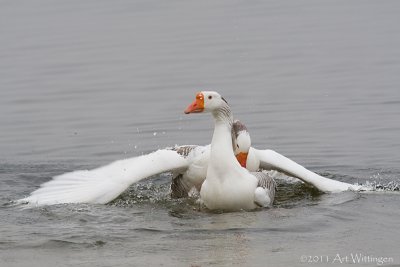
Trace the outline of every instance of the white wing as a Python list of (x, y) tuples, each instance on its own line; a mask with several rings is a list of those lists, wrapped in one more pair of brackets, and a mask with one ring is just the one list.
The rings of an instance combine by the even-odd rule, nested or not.
[(80, 170), (67, 173), (57, 176), (45, 183), (38, 189), (25, 198), (17, 201), (19, 203), (27, 203), (35, 205), (48, 205), (64, 203), (95, 203), (104, 204), (109, 202), (116, 198), (132, 184), (148, 177), (161, 173), (169, 171), (184, 170), (188, 167), (188, 160), (177, 152), (172, 150), (164, 149), (142, 156), (116, 161), (107, 165), (91, 170)]
[(326, 178), (319, 175), (309, 170), (288, 158), (272, 150), (259, 150), (252, 148), (249, 153), (254, 153), (260, 162), (260, 167), (267, 170), (276, 170), (280, 172), (284, 173), (289, 176), (297, 178), (311, 185), (324, 192), (340, 192), (350, 190), (354, 190), (356, 191), (361, 189), (361, 186), (346, 183)]

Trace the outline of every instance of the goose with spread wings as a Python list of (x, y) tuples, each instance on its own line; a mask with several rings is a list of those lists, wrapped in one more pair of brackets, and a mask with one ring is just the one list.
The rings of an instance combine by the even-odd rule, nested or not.
[[(145, 155), (116, 161), (104, 166), (90, 170), (81, 170), (65, 173), (54, 177), (49, 181), (44, 183), (36, 190), (26, 197), (17, 201), (19, 203), (25, 203), (36, 206), (69, 203), (94, 203), (105, 204), (115, 199), (131, 185), (146, 178), (159, 174), (168, 172), (172, 173), (171, 196), (176, 198), (189, 196), (191, 192), (200, 190), (205, 179), (210, 158), (211, 145), (184, 145), (171, 148), (161, 149)], [(324, 192), (340, 192), (348, 190), (360, 190), (360, 186), (350, 184), (323, 177), (309, 170), (290, 159), (272, 150), (262, 150), (251, 147), (251, 139), (246, 127), (239, 121), (233, 121), (231, 133), (228, 139), (231, 140), (233, 150), (240, 165), (250, 171), (256, 171), (260, 169), (271, 170), (276, 170), (289, 176), (297, 178), (311, 185)], [(199, 101), (196, 105), (202, 105)]]

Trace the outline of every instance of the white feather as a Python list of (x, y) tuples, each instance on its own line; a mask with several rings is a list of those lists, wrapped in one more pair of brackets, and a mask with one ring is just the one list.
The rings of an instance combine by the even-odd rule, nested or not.
[(254, 201), (261, 207), (267, 207), (271, 205), (271, 199), (269, 196), (269, 189), (266, 189), (261, 187), (257, 187), (254, 194)]
[(41, 187), (32, 193), (26, 198), (18, 200), (19, 203), (28, 203), (32, 205), (48, 205), (66, 203), (95, 203), (104, 204), (109, 202), (116, 198), (132, 184), (146, 178), (160, 173), (188, 168), (188, 161), (183, 156), (179, 155), (176, 151), (164, 149), (145, 155), (128, 159), (119, 160), (104, 166), (91, 170), (83, 170), (75, 171), (56, 176), (51, 180), (41, 185)]
[(258, 150), (251, 147), (249, 154), (254, 154), (259, 161), (260, 167), (264, 169), (271, 170), (276, 170), (284, 173), (288, 175), (299, 179), (311, 185), (324, 192), (328, 192), (332, 193), (341, 192), (349, 190), (357, 191), (363, 189), (358, 185), (354, 185), (347, 183), (334, 180), (323, 177), (311, 171), (300, 165), (288, 158), (272, 150)]

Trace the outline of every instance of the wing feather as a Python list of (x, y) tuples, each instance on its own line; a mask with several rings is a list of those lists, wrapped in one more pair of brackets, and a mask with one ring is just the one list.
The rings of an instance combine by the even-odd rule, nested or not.
[(107, 165), (91, 170), (80, 170), (71, 172), (56, 176), (51, 180), (41, 185), (40, 188), (33, 192), (27, 197), (18, 201), (20, 203), (27, 203), (35, 205), (48, 205), (66, 203), (95, 203), (104, 204), (109, 202), (116, 198), (132, 184), (151, 176), (165, 172), (172, 171), (182, 170), (187, 168), (189, 163), (185, 157), (174, 150), (168, 149), (162, 149), (149, 154), (137, 157), (115, 161)]
[(307, 169), (299, 164), (288, 158), (272, 150), (259, 150), (252, 148), (251, 149), (250, 153), (255, 153), (257, 157), (260, 161), (260, 167), (267, 170), (276, 170), (280, 172), (284, 173), (289, 176), (297, 178), (301, 180), (306, 183), (310, 184), (320, 190), (324, 192), (332, 192), (330, 193), (341, 192), (351, 190), (355, 191), (360, 190), (360, 186), (334, 180), (323, 177)]

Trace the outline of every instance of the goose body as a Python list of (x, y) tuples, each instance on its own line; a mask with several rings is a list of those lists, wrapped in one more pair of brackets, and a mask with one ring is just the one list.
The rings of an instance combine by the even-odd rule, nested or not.
[[(197, 94), (196, 99), (185, 111), (185, 113), (197, 113), (205, 111), (211, 112), (213, 116), (215, 124), (211, 145), (210, 158), (207, 170), (206, 178), (201, 188), (200, 195), (202, 200), (206, 207), (212, 210), (218, 209), (225, 210), (250, 210), (260, 206), (266, 207), (272, 204), (275, 193), (275, 182), (266, 183), (271, 187), (263, 187), (259, 186), (261, 173), (257, 176), (251, 173), (240, 165), (236, 159), (234, 153), (231, 135), (232, 131), (233, 119), (229, 105), (217, 92), (205, 91)], [(269, 179), (273, 181), (271, 177), (268, 176), (264, 179)]]
[(211, 145), (210, 160), (207, 171), (206, 178), (201, 189), (200, 194), (202, 200), (208, 209), (215, 209), (234, 210), (239, 208), (246, 209), (255, 209), (254, 195), (255, 189), (257, 187), (258, 181), (256, 177), (252, 175), (245, 169), (241, 167), (235, 158), (233, 153), (231, 139), (227, 138), (231, 131), (230, 127), (221, 122), (216, 124)]

